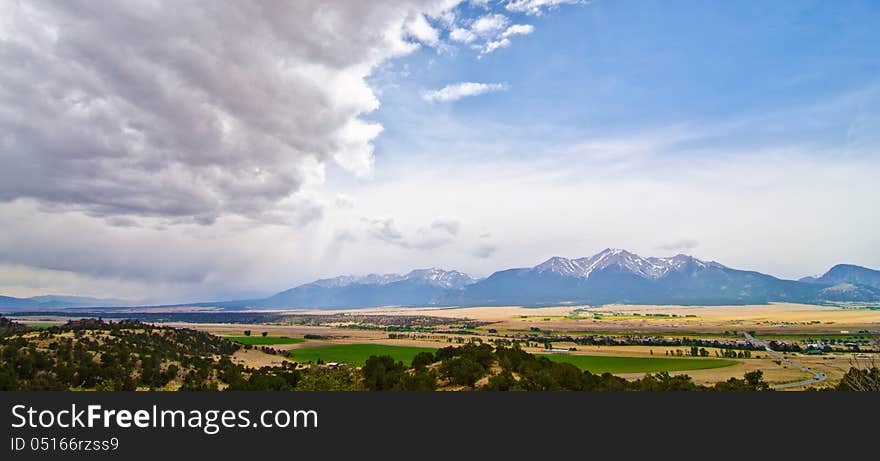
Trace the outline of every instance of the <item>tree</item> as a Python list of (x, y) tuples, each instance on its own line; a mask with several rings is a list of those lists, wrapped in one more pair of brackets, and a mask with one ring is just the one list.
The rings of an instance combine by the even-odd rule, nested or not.
[(423, 370), (429, 365), (435, 362), (435, 357), (433, 353), (427, 352), (419, 352), (413, 359), (411, 365), (412, 368), (418, 371)]
[(251, 330), (244, 330), (244, 335), (249, 337), (250, 335), (251, 337)]
[(370, 356), (367, 360), (362, 370), (364, 377), (365, 385), (368, 390), (376, 391), (391, 390), (397, 386), (405, 371), (405, 367), (403, 363), (399, 361), (395, 362), (393, 358), (387, 355), (380, 356)]
[(411, 374), (407, 373), (403, 374), (400, 380), (394, 388), (394, 390), (411, 391), (432, 391), (436, 389), (437, 381), (436, 373), (431, 370), (425, 370), (421, 371), (417, 371)]
[(265, 331), (261, 333), (262, 338), (263, 337), (267, 337), (267, 331), (266, 333)]
[(850, 368), (841, 380), (836, 389), (844, 391), (871, 391), (875, 392), (880, 391), (880, 370), (877, 363), (872, 359), (867, 367), (859, 367), (857, 363), (853, 362)]
[(731, 378), (726, 381), (717, 383), (715, 384), (714, 389), (720, 391), (765, 391), (770, 390), (770, 385), (763, 380), (763, 371), (757, 370), (745, 374), (743, 379)]
[(479, 362), (468, 356), (454, 357), (442, 363), (440, 369), (441, 374), (455, 384), (470, 386), (474, 386), (475, 382), (485, 374), (486, 370)]

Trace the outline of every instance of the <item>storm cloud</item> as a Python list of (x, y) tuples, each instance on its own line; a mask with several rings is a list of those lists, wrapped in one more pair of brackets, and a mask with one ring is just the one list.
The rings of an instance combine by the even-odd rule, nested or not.
[(383, 128), (362, 118), (380, 105), (365, 79), (376, 65), (420, 47), (412, 32), (414, 25), (425, 25), (425, 15), (439, 14), (458, 3), (447, 1), (355, 1), (177, 2), (155, 1), (132, 2), (71, 0), (55, 2), (4, 2), (0, 7), (0, 157), (0, 202), (31, 197), (49, 209), (78, 210), (97, 217), (130, 216), (173, 218), (207, 224), (228, 213), (276, 222), (278, 205), (294, 196), (310, 176), (321, 175), (326, 162), (334, 162), (357, 176), (371, 175), (374, 139)]

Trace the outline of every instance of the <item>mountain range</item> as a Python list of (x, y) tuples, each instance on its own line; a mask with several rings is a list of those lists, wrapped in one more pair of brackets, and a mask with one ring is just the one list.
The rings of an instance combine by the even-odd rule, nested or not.
[[(826, 303), (831, 302), (880, 302), (880, 271), (847, 264), (836, 265), (823, 275), (796, 280), (784, 280), (759, 272), (734, 269), (713, 261), (705, 261), (683, 254), (661, 258), (640, 256), (622, 249), (607, 249), (592, 256), (574, 259), (553, 257), (533, 267), (500, 270), (483, 279), (476, 279), (462, 272), (435, 268), (414, 270), (406, 274), (372, 274), (364, 276), (349, 275), (319, 280), (294, 287), (263, 299), (198, 303), (190, 303), (182, 306), (210, 306), (226, 308), (306, 308), (321, 309), (396, 306), (555, 305), (568, 303), (597, 305), (613, 303), (702, 305), (749, 304), (774, 302)], [(114, 300), (96, 300), (92, 298), (58, 297), (16, 298), (0, 297), (0, 307), (36, 308), (75, 307), (99, 307), (113, 305)]]
[(69, 308), (92, 307), (125, 307), (141, 305), (145, 303), (135, 301), (115, 299), (99, 298), (76, 296), (50, 295), (44, 295), (25, 298), (20, 298), (0, 295), (0, 308), (42, 309), (47, 308)]

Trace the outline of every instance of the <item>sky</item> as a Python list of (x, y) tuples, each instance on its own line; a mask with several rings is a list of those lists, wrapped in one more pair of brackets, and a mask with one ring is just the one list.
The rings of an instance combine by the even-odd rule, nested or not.
[(613, 246), (651, 257), (686, 254), (788, 279), (817, 274), (840, 262), (880, 269), (880, 65), (880, 4), (872, 1), (705, 1), (427, 0), (211, 2), (77, 0), (34, 2), (7, 0), (0, 3), (0, 295), (65, 294), (169, 302), (260, 297), (319, 278), (348, 274), (407, 272), (413, 268), (438, 267), (484, 276), (505, 268), (533, 266), (552, 256), (583, 257)]

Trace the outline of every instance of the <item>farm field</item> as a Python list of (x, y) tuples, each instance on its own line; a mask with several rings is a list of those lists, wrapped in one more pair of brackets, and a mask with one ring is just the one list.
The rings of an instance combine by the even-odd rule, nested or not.
[[(876, 350), (876, 332), (880, 330), (880, 310), (811, 305), (777, 303), (765, 305), (731, 306), (646, 306), (642, 305), (566, 306), (539, 308), (515, 307), (417, 308), (394, 307), (351, 310), (289, 311), (292, 316), (315, 315), (327, 319), (317, 322), (302, 318), (262, 324), (169, 322), (164, 325), (202, 330), (223, 337), (242, 337), (245, 330), (254, 331), (253, 345), (264, 345), (280, 351), (290, 351), (294, 356), (264, 354), (261, 350), (237, 355), (241, 363), (257, 367), (284, 360), (301, 362), (316, 361), (362, 364), (370, 355), (388, 354), (407, 363), (420, 350), (430, 350), (471, 341), (519, 340), (550, 335), (619, 337), (620, 342), (631, 336), (713, 340), (744, 342), (743, 332), (754, 331), (759, 339), (799, 343), (803, 347), (817, 339), (842, 341), (862, 340), (869, 351)], [(571, 362), (577, 366), (599, 373), (606, 371), (632, 379), (658, 371), (689, 374), (697, 383), (710, 384), (741, 376), (746, 372), (760, 370), (772, 385), (807, 379), (807, 373), (774, 360), (762, 351), (754, 351), (751, 358), (730, 360), (720, 356), (725, 350), (705, 345), (709, 358), (689, 358), (687, 345), (593, 345), (555, 339), (550, 347), (577, 350), (563, 356), (552, 354), (551, 359)], [(793, 359), (829, 375), (825, 386), (834, 385), (849, 368), (856, 352), (839, 351), (816, 357), (796, 353), (788, 355)], [(529, 339), (521, 346), (532, 354), (547, 354), (541, 339)], [(423, 331), (412, 327), (418, 315), (442, 319)], [(279, 337), (300, 338), (312, 334), (317, 338), (306, 341), (278, 341)], [(470, 329), (462, 329), (462, 319), (482, 323)], [(262, 332), (267, 332), (267, 343), (259, 343)], [(325, 318), (333, 315), (341, 316), (339, 320)]]
[(240, 344), (249, 345), (258, 345), (256, 346), (269, 345), (298, 344), (306, 341), (302, 338), (281, 337), (267, 336), (266, 337), (260, 336), (227, 336), (226, 339)]
[(331, 345), (297, 348), (292, 351), (292, 360), (299, 362), (316, 362), (320, 359), (325, 362), (336, 362), (362, 366), (370, 356), (388, 355), (408, 365), (419, 352), (435, 352), (436, 348), (399, 346), (393, 346), (378, 344), (340, 344), (338, 345)]
[(824, 333), (847, 334), (840, 331), (849, 331), (855, 334), (861, 329), (880, 330), (880, 309), (854, 308), (787, 303), (771, 303), (762, 305), (708, 306), (637, 305), (567, 306), (532, 308), (514, 306), (447, 308), (392, 308), (360, 310), (360, 313), (393, 313), (403, 315), (427, 315), (443, 317), (465, 317), (476, 320), (494, 322), (491, 328), (510, 331), (528, 330), (532, 327), (559, 332), (664, 333), (668, 334), (685, 333), (689, 335), (710, 334), (722, 335), (726, 332), (755, 331), (762, 335), (781, 334), (810, 334)]
[(720, 368), (736, 365), (737, 361), (721, 359), (700, 359), (653, 357), (627, 357), (553, 354), (540, 354), (553, 361), (572, 364), (583, 370), (588, 370), (593, 373), (599, 374), (607, 372), (612, 374), (629, 373), (651, 373), (664, 371), (668, 372)]

